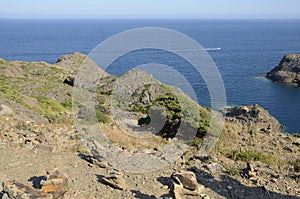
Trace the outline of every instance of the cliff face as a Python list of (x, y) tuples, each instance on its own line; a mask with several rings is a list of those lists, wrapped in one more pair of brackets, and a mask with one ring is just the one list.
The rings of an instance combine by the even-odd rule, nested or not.
[(278, 66), (277, 66), (269, 72), (267, 73), (266, 77), (276, 82), (291, 85), (300, 86), (300, 54), (288, 54), (283, 57)]

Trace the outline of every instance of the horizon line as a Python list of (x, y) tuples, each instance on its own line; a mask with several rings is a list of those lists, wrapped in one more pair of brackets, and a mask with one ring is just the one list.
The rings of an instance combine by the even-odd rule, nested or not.
[(0, 19), (27, 19), (43, 20), (43, 19), (62, 20), (60, 19), (71, 20), (71, 19), (78, 20), (86, 20), (113, 19), (120, 20), (133, 19), (138, 20), (157, 19), (172, 19), (177, 20), (184, 19), (188, 19), (201, 20), (199, 19), (206, 20), (204, 19), (211, 20), (238, 20), (273, 20), (271, 19), (278, 20), (299, 20), (300, 18), (300, 17), (0, 17)]

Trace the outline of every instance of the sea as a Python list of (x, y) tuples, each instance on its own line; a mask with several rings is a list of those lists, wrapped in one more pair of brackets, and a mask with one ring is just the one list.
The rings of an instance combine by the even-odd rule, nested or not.
[[(226, 106), (232, 106), (258, 104), (265, 108), (281, 122), (288, 133), (300, 133), (300, 88), (277, 84), (263, 77), (269, 70), (276, 66), (285, 54), (294, 53), (300, 53), (300, 19), (0, 19), (0, 57), (7, 60), (36, 61), (43, 61), (54, 64), (61, 55), (77, 52), (88, 54), (102, 42), (114, 35), (121, 32), (136, 28), (154, 27), (172, 29), (182, 33), (196, 41), (206, 50), (216, 65), (221, 76), (226, 93)], [(139, 67), (146, 69), (153, 65), (152, 72), (155, 77), (160, 77), (162, 82), (182, 87), (189, 94), (189, 88), (193, 90), (196, 99), (201, 105), (211, 106), (210, 94), (202, 77), (193, 75), (193, 71), (189, 71), (188, 63), (169, 52), (158, 49), (142, 49), (125, 54), (112, 63), (106, 70), (115, 75), (121, 75), (132, 68)], [(159, 68), (160, 65), (169, 66), (180, 73), (185, 73), (185, 79), (189, 81), (190, 87), (182, 86), (182, 83), (168, 67)]]

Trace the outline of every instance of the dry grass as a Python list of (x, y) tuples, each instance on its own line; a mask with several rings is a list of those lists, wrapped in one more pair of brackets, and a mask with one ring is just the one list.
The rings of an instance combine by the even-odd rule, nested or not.
[(116, 126), (102, 125), (101, 124), (102, 130), (103, 128), (105, 134), (112, 142), (124, 147), (130, 150), (134, 150), (143, 148), (147, 148), (151, 149), (155, 148), (159, 149), (164, 145), (165, 145), (167, 141), (161, 137), (155, 136), (144, 138), (134, 137), (130, 135), (129, 135), (117, 127)]

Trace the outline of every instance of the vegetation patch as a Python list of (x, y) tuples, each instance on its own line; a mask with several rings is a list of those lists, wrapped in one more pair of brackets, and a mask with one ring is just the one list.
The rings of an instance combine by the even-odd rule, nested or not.
[(226, 155), (227, 157), (236, 161), (238, 161), (237, 160), (246, 162), (251, 161), (259, 161), (263, 163), (268, 164), (283, 165), (287, 163), (288, 162), (284, 160), (270, 154), (266, 154), (254, 151), (249, 150), (245, 150), (239, 151), (240, 152), (234, 150), (234, 151), (227, 152)]
[(15, 86), (11, 86), (5, 77), (0, 77), (0, 98), (3, 98), (14, 101), (18, 103), (22, 103), (23, 101), (23, 99), (21, 95), (20, 90), (19, 88)]
[(43, 96), (37, 95), (31, 95), (31, 97), (36, 98), (38, 101), (41, 108), (42, 109), (36, 109), (36, 111), (46, 117), (51, 122), (62, 122), (60, 123), (68, 122), (68, 123), (70, 122), (70, 118), (67, 119), (67, 117), (61, 113), (64, 111), (66, 111), (66, 108), (57, 101), (49, 99)]
[(197, 147), (200, 147), (203, 141), (203, 139), (196, 137), (195, 137), (191, 145), (191, 146), (199, 148)]
[(109, 123), (111, 121), (110, 117), (99, 110), (96, 110), (96, 117), (98, 121), (98, 122), (102, 123), (106, 124), (104, 123)]

